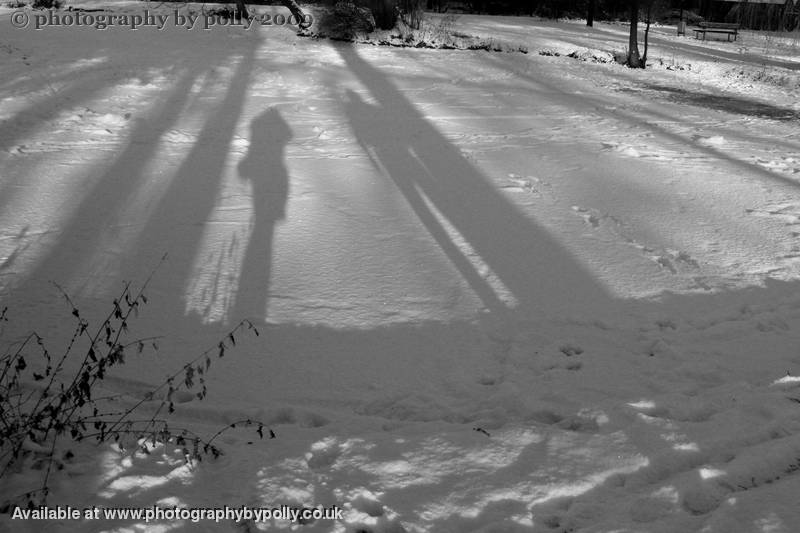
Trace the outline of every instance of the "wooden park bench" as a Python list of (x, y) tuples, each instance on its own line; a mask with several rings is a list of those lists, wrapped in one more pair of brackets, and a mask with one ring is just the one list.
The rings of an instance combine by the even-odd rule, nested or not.
[(698, 22), (699, 27), (692, 30), (695, 32), (695, 38), (699, 38), (699, 35), (702, 34), (702, 40), (706, 40), (706, 33), (719, 33), (726, 34), (729, 42), (731, 41), (730, 37), (733, 36), (734, 42), (738, 36), (739, 24), (737, 23), (700, 22)]

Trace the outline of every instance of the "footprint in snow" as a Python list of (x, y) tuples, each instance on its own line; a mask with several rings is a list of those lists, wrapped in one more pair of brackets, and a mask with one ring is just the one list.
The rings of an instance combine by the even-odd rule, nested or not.
[(677, 274), (677, 270), (669, 258), (665, 256), (654, 256), (654, 261), (663, 268), (667, 269), (673, 274)]
[(576, 345), (569, 344), (565, 344), (560, 346), (559, 350), (565, 355), (569, 357), (582, 354), (584, 351), (580, 346)]
[[(700, 269), (700, 264), (685, 251), (665, 251), (652, 256), (650, 258), (661, 267), (667, 269), (673, 274), (678, 274), (678, 267), (682, 264), (694, 269)], [(644, 250), (648, 252), (653, 250)]]
[(572, 206), (571, 209), (579, 216), (583, 218), (584, 222), (593, 227), (594, 228), (598, 228), (602, 217), (592, 210), (578, 206)]

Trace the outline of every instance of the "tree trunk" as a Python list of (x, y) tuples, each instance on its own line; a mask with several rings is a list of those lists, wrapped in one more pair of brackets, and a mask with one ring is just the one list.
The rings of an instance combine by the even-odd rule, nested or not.
[(629, 68), (644, 68), (644, 64), (641, 60), (638, 47), (638, 24), (639, 0), (630, 0), (630, 29), (628, 54), (626, 63)]
[(594, 19), (596, 4), (596, 0), (589, 0), (588, 4), (587, 21), (587, 27), (593, 27), (593, 23)]
[(244, 0), (236, 0), (236, 18), (243, 18), (249, 20), (250, 16), (249, 17), (249, 12), (245, 3)]
[(283, 4), (287, 7), (297, 20), (300, 29), (306, 29), (311, 26), (312, 22), (310, 18), (307, 19), (305, 14), (295, 0), (281, 0)]
[[(295, 0), (280, 0), (283, 5), (288, 8), (297, 21), (300, 29), (305, 29), (311, 26), (311, 22), (305, 18), (307, 17)], [(249, 20), (250, 16), (246, 5), (245, 0), (235, 0), (237, 10), (242, 17)]]
[(643, 54), (641, 58), (642, 68), (646, 68), (647, 55), (648, 51), (648, 45), (649, 31), (651, 23), (652, 5), (652, 1), (647, 4), (646, 23), (646, 27), (644, 37), (644, 50)]

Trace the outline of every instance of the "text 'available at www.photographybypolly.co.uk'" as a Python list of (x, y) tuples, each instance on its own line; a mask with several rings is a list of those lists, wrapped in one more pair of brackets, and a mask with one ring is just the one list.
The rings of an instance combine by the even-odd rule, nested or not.
[(263, 523), (274, 520), (296, 523), (307, 522), (314, 520), (343, 520), (343, 510), (337, 506), (327, 507), (305, 508), (285, 506), (270, 508), (256, 508), (245, 506), (233, 507), (227, 506), (211, 508), (165, 507), (155, 505), (150, 507), (107, 508), (101, 507), (75, 508), (67, 506), (25, 508), (17, 507), (12, 514), (12, 520), (129, 520), (148, 523), (159, 521), (190, 521), (194, 523), (202, 521), (232, 521), (238, 523), (250, 521)]

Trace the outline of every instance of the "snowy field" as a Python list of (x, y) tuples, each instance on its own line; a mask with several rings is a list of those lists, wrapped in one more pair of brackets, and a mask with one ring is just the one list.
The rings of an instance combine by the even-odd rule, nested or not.
[[(159, 351), (132, 358), (102, 385), (133, 403), (248, 317), (262, 334), (242, 337), (211, 370), (204, 402), (181, 395), (174, 422), (208, 436), (232, 421), (250, 417), (265, 422), (277, 438), (261, 440), (249, 429), (221, 436), (222, 458), (190, 464), (170, 446), (132, 454), (113, 445), (81, 446), (52, 483), (49, 505), (88, 507), (340, 506), (345, 519), (304, 524), (120, 520), (26, 521), (0, 515), (0, 531), (233, 531), (370, 532), (793, 533), (800, 527), (800, 227), (800, 35), (743, 34), (733, 43), (677, 37), (673, 27), (654, 28), (645, 72), (605, 61), (627, 45), (627, 25), (537, 21), (529, 18), (461, 16), (455, 29), (524, 45), (530, 53), (405, 49), (298, 38), (290, 27), (140, 28), (47, 27), (40, 30), (11, 28), (13, 9), (2, 7), (0, 15), (0, 305), (10, 320), (0, 327), (4, 347), (34, 328), (55, 348), (63, 345), (74, 323), (55, 280), (86, 316), (103, 316), (126, 280), (140, 285), (153, 273), (141, 315), (131, 326), (131, 337), (161, 336)], [(200, 6), (114, 2), (108, 13), (199, 13)], [(39, 471), (25, 471), (3, 480), (3, 499), (34, 488)]]

